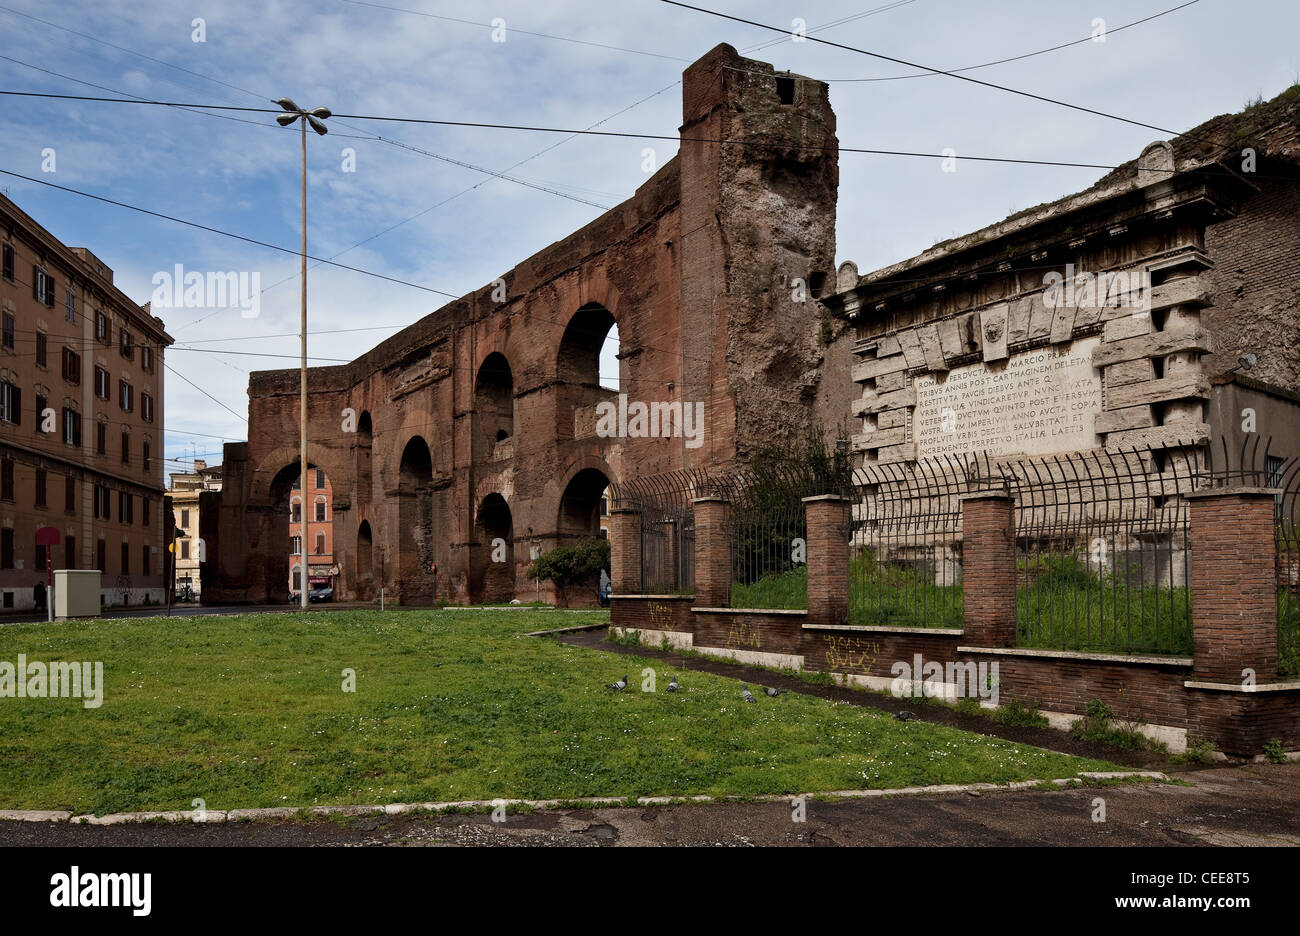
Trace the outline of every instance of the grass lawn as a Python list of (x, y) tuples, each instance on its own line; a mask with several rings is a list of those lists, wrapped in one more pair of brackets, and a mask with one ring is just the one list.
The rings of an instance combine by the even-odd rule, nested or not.
[[(1111, 766), (923, 723), (902, 723), (873, 710), (792, 694), (743, 704), (736, 680), (694, 672), (680, 673), (681, 691), (664, 693), (671, 674), (656, 660), (612, 655), (521, 635), (528, 631), (604, 620), (604, 613), (401, 610), (111, 620), (0, 626), (0, 661), (103, 661), (105, 687), (102, 707), (87, 710), (80, 699), (0, 698), (0, 808), (55, 808), (98, 812), (188, 808), (197, 796), (211, 809), (496, 798), (780, 793), (924, 784), (1062, 777)], [(659, 666), (657, 694), (639, 691), (644, 666)], [(601, 687), (628, 672), (629, 689), (619, 695)], [(356, 692), (342, 692), (343, 668), (356, 671)]]

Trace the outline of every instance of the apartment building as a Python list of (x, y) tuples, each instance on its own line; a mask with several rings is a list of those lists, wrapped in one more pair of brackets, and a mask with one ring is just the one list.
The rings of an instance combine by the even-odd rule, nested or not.
[(174, 583), (177, 600), (201, 600), (200, 562), (204, 559), (205, 548), (199, 537), (201, 504), (199, 495), (206, 491), (221, 491), (222, 470), (220, 465), (209, 467), (204, 459), (194, 459), (193, 471), (170, 473), (170, 491), (175, 529), (182, 534), (175, 541)]
[(289, 557), (290, 574), (289, 593), (291, 597), (299, 594), (302, 540), (305, 536), (308, 549), (309, 589), (332, 586), (338, 573), (333, 556), (333, 497), (332, 486), (324, 470), (312, 468), (308, 473), (309, 486), (305, 499), (300, 477), (296, 480), (290, 492)]
[[(0, 196), (0, 549), (0, 611), (45, 607), (47, 569), (100, 569), (102, 603), (107, 606), (163, 601), (164, 551), (170, 532), (163, 510), (163, 351), (172, 341), (163, 324), (113, 285), (113, 271), (85, 247), (67, 247), (4, 196)], [(36, 543), (38, 528), (57, 529), (60, 543), (49, 551)]]

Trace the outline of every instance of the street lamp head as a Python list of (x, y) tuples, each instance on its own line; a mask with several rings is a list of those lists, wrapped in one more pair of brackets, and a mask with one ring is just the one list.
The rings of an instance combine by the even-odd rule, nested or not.
[(298, 119), (298, 115), (295, 113), (288, 113), (284, 114), (276, 115), (276, 121), (282, 126), (288, 126)]
[(322, 120), (327, 119), (333, 115), (329, 108), (322, 106), (309, 110), (309, 114)]
[(305, 118), (315, 132), (322, 136), (327, 133), (327, 129), (323, 123), (309, 114)]
[(286, 97), (277, 100), (276, 102), (283, 110), (295, 113), (301, 112), (299, 107), (292, 100)]

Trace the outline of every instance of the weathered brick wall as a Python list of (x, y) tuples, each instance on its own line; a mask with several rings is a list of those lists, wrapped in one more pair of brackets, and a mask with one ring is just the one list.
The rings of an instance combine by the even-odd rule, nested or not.
[(1235, 366), (1240, 355), (1255, 351), (1260, 357), (1248, 376), (1276, 386), (1300, 391), (1300, 294), (1300, 179), (1292, 168), (1266, 163), (1258, 175), (1282, 177), (1253, 179), (1261, 191), (1244, 201), (1237, 216), (1213, 225), (1206, 231), (1206, 247), (1216, 266), (1209, 272), (1215, 303), (1204, 315), (1205, 324), (1213, 339), (1214, 351), (1204, 358), (1207, 371), (1215, 375)]
[[(310, 369), (309, 430), (311, 462), (326, 471), (338, 496), (334, 534), (342, 597), (373, 596), (383, 568), (390, 596), (403, 602), (480, 600), (503, 584), (523, 598), (535, 595), (527, 570), (531, 548), (550, 549), (594, 528), (595, 506), (603, 483), (678, 468), (732, 463), (762, 446), (794, 439), (813, 424), (834, 423), (843, 409), (825, 400), (848, 391), (847, 385), (821, 392), (823, 364), (846, 370), (848, 346), (832, 342), (839, 326), (823, 320), (813, 300), (793, 304), (790, 280), (828, 274), (833, 263), (837, 157), (833, 120), (824, 83), (796, 77), (791, 103), (784, 103), (770, 65), (745, 59), (723, 44), (693, 65), (684, 78), (682, 150), (621, 205), (513, 268), (502, 279), (442, 307), (345, 366)], [(251, 375), (248, 446), (228, 449), (223, 505), (233, 508), (220, 557), (224, 569), (209, 600), (262, 599), (287, 582), (286, 535), (277, 508), (284, 474), (297, 471), (298, 372), (286, 370)], [(633, 401), (704, 404), (702, 444), (692, 448), (685, 437), (602, 438), (595, 435), (591, 409), (602, 397), (594, 371), (599, 339), (613, 322), (620, 331), (621, 390)], [(345, 409), (369, 418), (372, 431), (365, 439), (343, 426)], [(358, 529), (367, 522), (374, 543), (370, 562), (358, 562)], [(491, 523), (484, 520), (485, 502), (496, 494), (509, 508)], [(510, 543), (504, 570), (489, 558), (491, 539)], [(485, 437), (513, 424), (506, 440)], [(762, 145), (718, 144), (721, 138)]]

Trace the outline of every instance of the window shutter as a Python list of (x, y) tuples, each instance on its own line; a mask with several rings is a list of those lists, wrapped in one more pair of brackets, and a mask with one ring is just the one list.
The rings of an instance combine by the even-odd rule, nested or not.
[(55, 283), (55, 278), (47, 276), (45, 286), (45, 305), (52, 308), (54, 305)]
[(32, 285), (34, 298), (41, 299), (40, 290), (40, 278), (42, 274), (38, 265), (34, 264), (32, 271)]
[(13, 399), (13, 421), (15, 425), (21, 425), (21, 413), (22, 409), (21, 400), (21, 388), (17, 386), (12, 387)]

